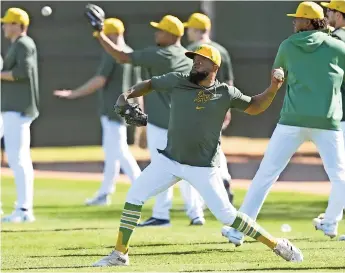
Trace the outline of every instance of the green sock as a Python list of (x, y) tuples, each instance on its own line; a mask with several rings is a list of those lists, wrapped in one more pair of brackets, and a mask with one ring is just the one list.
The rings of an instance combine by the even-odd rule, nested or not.
[(116, 245), (115, 250), (119, 251), (123, 253), (127, 253), (129, 246), (129, 244), (130, 238), (132, 234), (140, 219), (141, 213), (142, 205), (136, 205), (128, 203), (125, 203), (124, 207), (120, 221), (120, 226)]
[(248, 216), (247, 215), (240, 212), (237, 212), (237, 216), (235, 220), (231, 226), (232, 227), (250, 237), (254, 239), (263, 243), (273, 250), (277, 244), (277, 239), (270, 234), (266, 231), (258, 224)]

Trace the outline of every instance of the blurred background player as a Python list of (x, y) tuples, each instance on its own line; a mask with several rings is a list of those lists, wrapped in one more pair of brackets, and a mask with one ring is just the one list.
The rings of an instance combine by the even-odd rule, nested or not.
[[(201, 44), (208, 44), (218, 49), (221, 55), (222, 61), (221, 65), (217, 74), (217, 78), (221, 83), (225, 83), (231, 86), (235, 85), (234, 84), (234, 78), (232, 65), (230, 56), (228, 52), (224, 47), (217, 43), (211, 40), (210, 36), (211, 30), (211, 21), (209, 17), (204, 14), (198, 13), (194, 13), (189, 17), (188, 21), (183, 24), (187, 29), (187, 36), (188, 40), (191, 44), (187, 45), (187, 50), (191, 51), (195, 51)], [(231, 189), (231, 177), (229, 173), (227, 164), (227, 160), (223, 152), (221, 150), (220, 157), (221, 155), (220, 169), (225, 188), (229, 197), (230, 202), (233, 204), (234, 195)], [(226, 115), (223, 125), (222, 130), (225, 130), (230, 123), (231, 119), (231, 114), (230, 109)]]
[(4, 59), (3, 68), (1, 72), (1, 136), (4, 136), (5, 147), (8, 163), (14, 174), (17, 193), (17, 198), (16, 207), (12, 214), (2, 218), (2, 222), (34, 222), (35, 218), (33, 213), (34, 175), (30, 151), (30, 127), (32, 122), (38, 117), (39, 113), (38, 105), (39, 101), (38, 69), (37, 64), (37, 51), (35, 43), (27, 34), (28, 27), (30, 22), (27, 12), (18, 8), (11, 8), (6, 11), (5, 15), (1, 20), (5, 38), (10, 39), (11, 45)]
[[(105, 156), (104, 167), (103, 173), (104, 177), (100, 188), (94, 198), (86, 199), (86, 205), (109, 205), (111, 201), (109, 196), (115, 192), (115, 182), (119, 175), (121, 167), (132, 182), (140, 175), (141, 171), (127, 144), (127, 129), (123, 119), (114, 112), (114, 104), (119, 96), (131, 86), (140, 80), (140, 68), (135, 68), (129, 64), (119, 64), (106, 52), (104, 52), (99, 66), (96, 75), (83, 85), (74, 90), (58, 90), (54, 91), (54, 95), (66, 99), (75, 99), (90, 95), (98, 90), (102, 130), (102, 144)], [(116, 18), (109, 18), (104, 21), (104, 34), (115, 44), (125, 52), (128, 53), (133, 51), (125, 42), (123, 34), (125, 30), (122, 21)]]
[[(272, 68), (282, 68), (287, 76), (287, 90), (279, 122), (270, 140), (262, 162), (249, 188), (242, 205), (239, 211), (247, 214), (255, 220), (273, 183), (275, 183), (297, 149), (306, 141), (312, 141), (316, 146), (320, 154), (324, 167), (331, 182), (332, 186), (324, 219), (313, 219), (315, 228), (323, 231), (325, 235), (332, 237), (337, 235), (338, 223), (342, 218), (344, 204), (345, 182), (345, 164), (344, 141), (340, 126), (340, 121), (342, 117), (341, 96), (341, 87), (344, 81), (345, 57), (345, 47), (343, 43), (329, 36), (326, 32), (327, 24), (322, 7), (313, 2), (301, 2), (298, 7), (295, 14), (287, 14), (287, 16), (294, 17), (293, 24), (295, 33), (281, 43)], [(232, 228), (224, 227), (222, 233), (232, 243), (239, 245), (243, 244), (244, 234)], [(311, 61), (314, 65), (310, 66)]]
[[(332, 31), (332, 36), (344, 42), (345, 42), (345, 0), (339, 1), (334, 1), (334, 0), (329, 3), (323, 2), (322, 1), (321, 5), (327, 8), (327, 14), (328, 22), (334, 29), (333, 33)], [(345, 83), (343, 83), (342, 88), (342, 96), (343, 116), (341, 126), (343, 132), (344, 140), (344, 153), (345, 151)], [(323, 216), (319, 217), (320, 218), (324, 218), (324, 214)], [(345, 238), (345, 235), (341, 236)], [(345, 203), (344, 206), (345, 208)]]
[[(155, 36), (156, 46), (147, 47), (141, 50), (135, 50), (131, 53), (127, 53), (113, 43), (100, 31), (98, 38), (101, 44), (107, 52), (113, 56), (118, 62), (125, 63), (131, 63), (136, 66), (141, 66), (146, 74), (147, 78), (172, 72), (176, 72), (189, 73), (192, 66), (192, 61), (185, 56), (186, 49), (181, 45), (181, 38), (184, 33), (184, 27), (182, 22), (175, 16), (165, 15), (159, 23), (153, 22), (149, 23), (156, 29)], [(153, 92), (144, 97), (144, 105), (145, 111), (148, 115), (147, 136), (147, 141), (151, 159), (159, 155), (157, 149), (164, 149), (167, 144), (167, 130), (169, 122), (170, 106), (170, 95), (163, 92)], [(187, 214), (190, 219), (192, 224), (203, 224), (205, 220), (199, 196), (196, 191), (191, 189), (186, 181), (181, 181), (179, 185), (187, 210)], [(166, 195), (158, 196), (153, 211), (153, 216), (138, 226), (166, 226), (170, 225), (170, 214), (169, 210), (171, 206), (172, 200), (173, 189), (170, 187), (167, 200)], [(201, 205), (196, 206), (196, 203)]]
[[(345, 0), (340, 1), (338, 0), (334, 1), (334, 0), (329, 3), (323, 2), (320, 4), (327, 8), (327, 16), (329, 24), (333, 27), (334, 27), (334, 31), (332, 32), (332, 36), (344, 42), (345, 42)], [(343, 116), (341, 124), (341, 127), (343, 131), (344, 138), (345, 140), (345, 83), (343, 83), (342, 88), (342, 98), (343, 112)]]

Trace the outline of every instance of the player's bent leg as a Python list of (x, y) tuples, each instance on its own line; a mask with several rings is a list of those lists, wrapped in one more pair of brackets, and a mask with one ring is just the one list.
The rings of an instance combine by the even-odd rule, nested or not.
[[(159, 226), (163, 227), (170, 226), (170, 210), (172, 206), (173, 189), (169, 189), (157, 195), (153, 208), (152, 217), (142, 222), (137, 226), (144, 227), (148, 227), (153, 226), (157, 227)], [(160, 155), (156, 149), (165, 149), (167, 142), (167, 130), (156, 126), (149, 123), (147, 126), (147, 140), (148, 148), (150, 152), (151, 160)]]
[(5, 148), (9, 165), (13, 171), (15, 179), (17, 194), (17, 203), (16, 208), (11, 215), (3, 217), (2, 222), (32, 222), (36, 220), (33, 214), (34, 179), (34, 175), (30, 151), (30, 126), (32, 122), (31, 118), (22, 116), (20, 113), (12, 112), (7, 112), (3, 113)]
[(187, 172), (186, 170), (186, 177), (182, 177), (188, 180), (199, 192), (205, 201), (207, 205), (216, 218), (224, 224), (234, 228), (269, 247), (271, 249), (278, 255), (288, 261), (298, 262), (303, 260), (303, 256), (300, 250), (292, 245), (287, 239), (278, 239), (272, 236), (253, 220), (245, 214), (236, 211), (236, 210), (229, 201), (226, 194), (218, 168), (211, 168), (189, 167)]
[(338, 223), (342, 218), (343, 214), (345, 186), (345, 155), (343, 147), (344, 147), (344, 139), (341, 131), (313, 129), (312, 132), (312, 140), (317, 147), (324, 165), (324, 167), (332, 184), (331, 192), (329, 196), (328, 205), (323, 219), (317, 218), (312, 221), (316, 229), (322, 230), (324, 234), (332, 238), (337, 236)]
[(163, 156), (159, 156), (159, 158), (153, 160), (151, 164), (146, 168), (144, 170), (136, 181), (131, 186), (128, 192), (122, 215), (120, 221), (120, 226), (115, 250), (110, 254), (94, 264), (94, 266), (120, 266), (129, 264), (128, 251), (130, 239), (140, 219), (142, 206), (148, 199), (174, 185), (179, 179), (172, 173), (175, 173), (176, 164), (172, 161)]
[(171, 225), (170, 222), (170, 211), (172, 204), (173, 191), (173, 187), (171, 187), (166, 190), (160, 193), (156, 196), (155, 205), (154, 203), (152, 217), (143, 222), (138, 224), (138, 227), (148, 227), (152, 226), (159, 227), (166, 227)]
[[(270, 140), (263, 159), (257, 172), (247, 192), (244, 200), (239, 211), (240, 211), (248, 215), (255, 220), (271, 187), (277, 180), (279, 176), (288, 163), (293, 154), (295, 153), (298, 148), (307, 138), (307, 132), (304, 128), (291, 126), (280, 125), (278, 124)], [(236, 230), (226, 227), (222, 228), (222, 235), (228, 238), (230, 242), (238, 246), (242, 244), (244, 240), (244, 234)]]
[(131, 153), (128, 146), (127, 141), (127, 129), (125, 125), (122, 125), (116, 122), (112, 122), (112, 127), (115, 131), (119, 133), (118, 137), (119, 139), (119, 149), (116, 150), (116, 156), (120, 161), (120, 165), (126, 175), (128, 176), (132, 183), (138, 178), (141, 173), (141, 170), (136, 161), (134, 157)]
[(85, 204), (89, 206), (106, 206), (111, 204), (110, 196), (115, 190), (115, 183), (114, 178), (118, 176), (120, 172), (120, 164), (119, 160), (116, 160), (116, 154), (115, 150), (120, 146), (119, 139), (118, 137), (113, 137), (112, 133), (109, 120), (106, 116), (101, 116), (102, 134), (102, 145), (104, 153), (104, 161), (103, 178), (100, 188), (94, 197), (85, 199)]
[(205, 223), (204, 213), (203, 208), (203, 201), (200, 195), (196, 189), (190, 184), (186, 181), (182, 179), (179, 183), (179, 185), (182, 197), (184, 201), (186, 209), (186, 213), (187, 215), (190, 219), (191, 220), (190, 225), (204, 225)]

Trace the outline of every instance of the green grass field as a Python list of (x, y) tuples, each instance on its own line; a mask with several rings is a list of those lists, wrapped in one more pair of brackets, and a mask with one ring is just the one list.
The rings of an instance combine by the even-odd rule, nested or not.
[[(314, 230), (311, 224), (312, 218), (323, 212), (326, 205), (326, 197), (291, 193), (271, 193), (260, 215), (259, 222), (275, 236), (284, 236), (290, 239), (303, 250), (305, 261), (300, 264), (293, 264), (284, 261), (263, 245), (250, 239), (241, 248), (236, 248), (225, 240), (220, 233), (221, 226), (207, 210), (206, 214), (207, 224), (202, 227), (189, 227), (189, 222), (183, 211), (183, 207), (178, 190), (175, 190), (174, 209), (172, 213), (172, 228), (137, 228), (131, 241), (130, 258), (131, 266), (123, 268), (89, 268), (91, 264), (110, 252), (115, 243), (120, 215), (128, 185), (119, 184), (116, 193), (113, 197), (113, 205), (109, 207), (85, 207), (82, 202), (97, 190), (99, 183), (92, 181), (83, 182), (37, 179), (35, 186), (35, 209), (37, 221), (31, 224), (2, 224), (2, 231), (1, 235), (2, 251), (1, 263), (3, 271), (40, 271), (48, 272), (57, 271), (64, 272), (68, 271), (89, 272), (93, 271), (164, 272), (237, 271), (293, 271), (334, 271), (343, 272), (345, 268), (345, 242), (331, 240)], [(2, 202), (6, 214), (12, 210), (15, 197), (13, 178), (2, 178)], [(285, 223), (292, 225), (292, 232), (284, 234), (280, 231), (280, 226)], [(143, 218), (150, 216), (152, 204), (152, 199), (144, 207)], [(236, 191), (236, 206), (238, 207), (243, 198), (244, 191)], [(345, 232), (345, 222), (340, 225), (340, 232)]]

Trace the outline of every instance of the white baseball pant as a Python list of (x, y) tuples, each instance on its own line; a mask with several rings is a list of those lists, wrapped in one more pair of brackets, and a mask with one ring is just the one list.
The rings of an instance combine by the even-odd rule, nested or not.
[(104, 169), (103, 173), (104, 177), (98, 194), (101, 195), (107, 194), (105, 195), (112, 194), (115, 190), (115, 182), (118, 177), (120, 173), (120, 166), (132, 182), (136, 180), (140, 176), (141, 171), (135, 159), (131, 153), (128, 146), (127, 141), (127, 133), (126, 126), (115, 121), (109, 120), (109, 118), (105, 116), (101, 116), (102, 134), (102, 144), (105, 156), (104, 165)]
[(197, 167), (181, 164), (168, 158), (161, 154), (160, 154), (155, 157), (153, 157), (151, 163), (142, 173), (135, 183), (132, 184), (128, 192), (126, 202), (137, 205), (142, 205), (150, 198), (166, 190), (182, 179), (183, 179), (189, 183), (195, 188), (205, 201), (206, 204), (217, 219), (225, 225), (231, 225), (236, 218), (237, 211), (230, 203), (220, 175), (219, 168), (213, 167)]
[(337, 131), (316, 129), (283, 125), (278, 124), (271, 138), (263, 159), (246, 195), (243, 204), (239, 210), (255, 220), (271, 187), (277, 180), (279, 176), (286, 166), (294, 153), (296, 152), (300, 145), (306, 141), (312, 141), (316, 146), (323, 162), (324, 167), (332, 184), (328, 202), (328, 206), (325, 213), (325, 219), (331, 222), (340, 221), (343, 213), (345, 190), (345, 162), (344, 143), (342, 131)]
[(34, 183), (34, 174), (30, 151), (30, 143), (31, 139), (30, 130), (30, 126), (33, 120), (32, 118), (24, 116), (18, 112), (1, 112), (0, 129), (1, 137), (4, 137), (5, 151), (8, 159), (8, 163), (13, 172), (16, 186), (17, 196), (16, 209), (22, 209), (33, 210)]
[[(202, 206), (203, 204), (199, 194), (190, 184), (183, 180), (179, 182), (180, 191), (185, 204), (187, 216), (191, 219), (194, 219), (198, 217), (203, 217), (204, 215)], [(165, 150), (167, 143), (167, 130), (156, 126), (149, 123), (147, 126), (147, 142), (151, 157), (151, 161), (159, 155), (157, 149)], [(153, 208), (153, 212), (152, 216), (159, 219), (163, 219), (170, 220), (170, 210), (172, 206), (173, 187), (171, 187), (156, 196), (156, 200)]]

